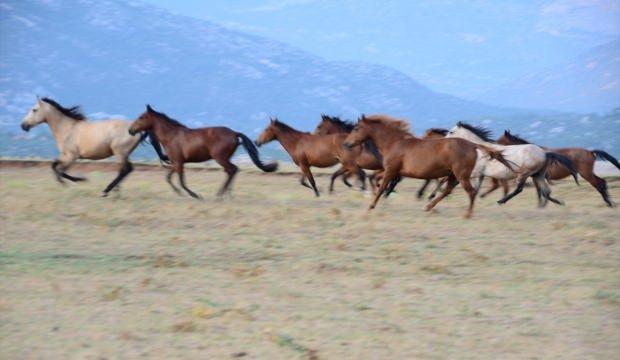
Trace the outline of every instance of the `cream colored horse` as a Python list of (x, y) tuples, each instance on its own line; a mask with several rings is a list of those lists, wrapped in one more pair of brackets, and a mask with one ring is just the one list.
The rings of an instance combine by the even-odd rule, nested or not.
[(523, 189), (527, 178), (531, 176), (538, 193), (540, 207), (545, 206), (548, 200), (558, 204), (563, 205), (561, 201), (551, 197), (551, 190), (546, 179), (547, 167), (553, 162), (558, 162), (570, 170), (577, 182), (577, 172), (571, 160), (559, 154), (546, 151), (542, 148), (534, 144), (520, 145), (501, 145), (494, 142), (491, 138), (491, 131), (482, 127), (477, 127), (460, 122), (447, 133), (446, 137), (457, 137), (465, 139), (474, 143), (483, 145), (496, 150), (501, 150), (504, 157), (513, 165), (511, 169), (497, 161), (490, 158), (478, 150), (478, 159), (471, 178), (476, 177), (481, 181), (484, 176), (500, 180), (507, 180), (516, 179), (518, 188), (497, 202), (503, 204), (524, 190)]
[(71, 176), (65, 172), (79, 159), (88, 159), (95, 160), (104, 159), (114, 155), (119, 164), (119, 174), (103, 191), (102, 196), (106, 196), (113, 189), (132, 171), (133, 167), (129, 160), (129, 156), (139, 143), (148, 136), (162, 161), (167, 161), (167, 157), (162, 153), (158, 142), (150, 133), (130, 135), (128, 131), (131, 122), (117, 119), (93, 122), (88, 121), (77, 106), (69, 108), (63, 107), (50, 98), (37, 99), (36, 103), (22, 121), (21, 126), (24, 131), (28, 131), (33, 127), (45, 122), (49, 126), (54, 137), (61, 157), (53, 162), (52, 167), (58, 181), (64, 183), (63, 178), (75, 182), (84, 181), (86, 178)]

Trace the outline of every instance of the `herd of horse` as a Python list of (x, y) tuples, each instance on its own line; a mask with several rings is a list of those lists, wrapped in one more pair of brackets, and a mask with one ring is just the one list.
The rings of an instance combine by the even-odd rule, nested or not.
[[(341, 177), (345, 186), (352, 187), (349, 180), (352, 175), (358, 178), (361, 190), (366, 190), (366, 170), (373, 171), (368, 179), (374, 195), (369, 209), (374, 208), (381, 197), (389, 197), (403, 177), (427, 180), (417, 195), (423, 198), (425, 190), (432, 180), (438, 182), (424, 210), (431, 210), (460, 183), (470, 200), (465, 217), (471, 217), (475, 200), (485, 176), (492, 179), (492, 188), (481, 194), (482, 198), (501, 186), (505, 194), (497, 203), (504, 204), (522, 191), (527, 179), (531, 177), (537, 191), (539, 206), (543, 207), (549, 201), (562, 205), (562, 201), (551, 196), (550, 182), (572, 176), (578, 185), (578, 174), (595, 188), (609, 207), (614, 206), (607, 191), (606, 181), (593, 173), (595, 159), (607, 160), (620, 169), (618, 161), (606, 151), (580, 148), (551, 149), (532, 144), (506, 130), (498, 140), (492, 140), (490, 130), (460, 122), (450, 129), (428, 129), (422, 138), (414, 136), (407, 121), (384, 115), (362, 115), (355, 123), (324, 115), (313, 133), (299, 131), (275, 118), (271, 120), (254, 143), (249, 137), (226, 127), (210, 127), (191, 129), (150, 106), (133, 122), (121, 120), (88, 121), (78, 106), (66, 108), (49, 98), (37, 98), (36, 103), (21, 122), (24, 132), (41, 123), (47, 123), (56, 141), (60, 156), (51, 165), (57, 180), (62, 183), (66, 180), (78, 182), (86, 179), (70, 175), (66, 172), (79, 159), (97, 160), (115, 156), (119, 164), (119, 174), (103, 191), (102, 196), (107, 196), (134, 169), (128, 157), (142, 141), (150, 142), (167, 171), (166, 180), (177, 194), (182, 192), (173, 182), (173, 175), (177, 174), (180, 187), (195, 199), (201, 197), (187, 187), (184, 175), (184, 164), (215, 160), (226, 172), (227, 178), (218, 192), (218, 197), (228, 192), (238, 169), (230, 160), (240, 144), (244, 147), (253, 163), (264, 172), (277, 171), (277, 162), (267, 163), (261, 161), (257, 147), (272, 141), (278, 141), (301, 171), (300, 184), (313, 190), (316, 196), (320, 196), (311, 167), (325, 168), (341, 164), (331, 177), (329, 191), (333, 191), (336, 178)], [(511, 193), (508, 185), (511, 180), (516, 181), (516, 187)]]

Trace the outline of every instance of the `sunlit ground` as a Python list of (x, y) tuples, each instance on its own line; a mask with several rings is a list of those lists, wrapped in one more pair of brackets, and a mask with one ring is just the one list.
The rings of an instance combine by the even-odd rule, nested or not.
[[(420, 181), (405, 180), (394, 197), (380, 203), (375, 212), (366, 214), (370, 196), (338, 185), (335, 195), (326, 194), (328, 177), (317, 178), (324, 195), (318, 199), (294, 177), (267, 175), (242, 170), (234, 184), (233, 197), (217, 202), (213, 196), (225, 177), (221, 172), (188, 172), (188, 186), (206, 197), (202, 202), (175, 195), (164, 181), (164, 171), (135, 171), (123, 185), (120, 193), (103, 200), (98, 193), (115, 174), (107, 172), (82, 171), (91, 181), (59, 187), (48, 168), (0, 169), (0, 358), (169, 358), (214, 359), (225, 358), (290, 359), (525, 358), (610, 359), (620, 354), (620, 210), (607, 208), (591, 185), (562, 181), (553, 187), (553, 193), (568, 204), (564, 207), (551, 204), (544, 210), (537, 209), (532, 187), (503, 207), (496, 204), (500, 192), (477, 202), (473, 220), (462, 219), (467, 200), (461, 189), (438, 205), (436, 213), (422, 212), (423, 202), (414, 198)], [(620, 181), (610, 182), (611, 197), (620, 202)]]

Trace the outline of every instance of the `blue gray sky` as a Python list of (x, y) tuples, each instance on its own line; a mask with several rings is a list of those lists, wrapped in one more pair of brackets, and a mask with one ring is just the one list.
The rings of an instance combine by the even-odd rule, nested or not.
[(563, 0), (541, 1), (509, 0), (494, 1), (424, 0), (411, 1), (405, 0), (215, 0), (146, 0), (151, 3), (179, 14), (206, 19), (251, 34), (269, 37), (295, 46), (330, 60), (363, 61), (390, 66), (406, 73), (434, 90), (469, 98), (524, 75), (569, 60), (595, 46), (620, 38), (620, 0)]

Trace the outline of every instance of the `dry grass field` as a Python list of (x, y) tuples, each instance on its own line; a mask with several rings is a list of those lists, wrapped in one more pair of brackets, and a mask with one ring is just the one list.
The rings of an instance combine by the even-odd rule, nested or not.
[[(225, 359), (546, 359), (613, 359), (620, 354), (620, 210), (606, 208), (596, 191), (586, 183), (579, 187), (566, 180), (553, 186), (554, 194), (568, 204), (564, 207), (551, 204), (544, 210), (537, 209), (532, 187), (503, 207), (496, 204), (499, 193), (478, 201), (473, 220), (462, 219), (467, 199), (460, 189), (439, 205), (435, 213), (425, 213), (414, 194), (421, 181), (404, 180), (394, 197), (381, 202), (374, 213), (367, 214), (368, 195), (337, 185), (337, 194), (315, 198), (310, 190), (300, 187), (297, 177), (266, 175), (246, 170), (237, 177), (232, 198), (216, 201), (214, 195), (225, 176), (219, 172), (188, 172), (189, 187), (205, 196), (204, 202), (176, 196), (164, 181), (164, 171), (134, 171), (123, 185), (121, 192), (103, 200), (98, 193), (115, 174), (105, 171), (77, 169), (90, 179), (86, 183), (58, 186), (47, 167), (18, 169), (0, 168), (0, 359), (114, 359), (147, 358)], [(611, 197), (620, 202), (620, 181), (610, 181)], [(328, 177), (317, 178), (323, 192), (327, 189)]]

